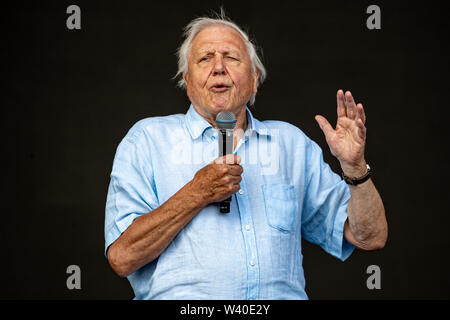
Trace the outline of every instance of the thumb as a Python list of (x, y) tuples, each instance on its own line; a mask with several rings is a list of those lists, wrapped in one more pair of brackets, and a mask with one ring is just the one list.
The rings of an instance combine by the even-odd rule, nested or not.
[(328, 121), (324, 117), (320, 115), (316, 115), (315, 118), (315, 119), (319, 125), (325, 136), (327, 138), (331, 136), (333, 134), (334, 130), (333, 128)]

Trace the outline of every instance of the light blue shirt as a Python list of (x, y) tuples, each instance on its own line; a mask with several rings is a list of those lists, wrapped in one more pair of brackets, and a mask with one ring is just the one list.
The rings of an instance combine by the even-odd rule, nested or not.
[[(220, 214), (218, 205), (213, 203), (202, 209), (179, 233), (158, 258), (130, 275), (128, 279), (135, 293), (135, 299), (307, 299), (302, 261), (301, 237), (316, 244), (327, 252), (343, 261), (351, 254), (354, 248), (343, 236), (344, 224), (347, 218), (347, 205), (350, 198), (349, 186), (323, 161), (321, 148), (298, 128), (283, 121), (257, 121), (247, 107), (248, 128), (236, 147), (235, 153), (241, 156), (243, 171), (240, 191), (233, 195), (229, 214)], [(166, 201), (194, 177), (195, 173), (218, 157), (217, 132), (191, 105), (187, 113), (142, 119), (133, 126), (118, 146), (114, 160), (106, 203), (105, 230), (105, 251), (132, 223), (135, 218), (153, 211)]]

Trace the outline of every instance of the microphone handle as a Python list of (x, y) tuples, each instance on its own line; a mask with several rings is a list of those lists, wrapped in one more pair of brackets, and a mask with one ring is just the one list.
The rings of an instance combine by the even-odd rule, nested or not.
[[(219, 157), (222, 156), (233, 153), (233, 129), (220, 129), (219, 146)], [(230, 204), (232, 199), (231, 195), (230, 197), (220, 202), (219, 207), (221, 213), (229, 213), (230, 211)], [(221, 142), (222, 146), (220, 146)]]

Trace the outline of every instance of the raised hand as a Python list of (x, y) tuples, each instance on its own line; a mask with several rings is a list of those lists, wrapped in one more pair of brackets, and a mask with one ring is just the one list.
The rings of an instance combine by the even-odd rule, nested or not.
[(358, 177), (362, 175), (366, 172), (366, 163), (364, 158), (364, 154), (367, 130), (365, 126), (366, 119), (363, 107), (360, 103), (356, 104), (352, 95), (349, 90), (344, 94), (343, 90), (338, 90), (337, 95), (337, 119), (336, 130), (330, 124), (323, 116), (317, 115), (315, 118), (324, 134), (331, 152), (339, 161), (342, 169), (347, 176), (354, 177)]

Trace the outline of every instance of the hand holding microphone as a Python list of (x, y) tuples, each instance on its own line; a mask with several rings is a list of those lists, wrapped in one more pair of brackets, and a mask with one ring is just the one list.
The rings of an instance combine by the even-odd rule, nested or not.
[(241, 175), (243, 170), (239, 163), (241, 158), (237, 155), (233, 154), (233, 149), (234, 143), (233, 134), (236, 123), (236, 118), (233, 112), (224, 111), (219, 113), (216, 117), (216, 122), (219, 133), (218, 145), (219, 153), (219, 157), (213, 163), (198, 171), (193, 180), (193, 184), (198, 186), (205, 199), (207, 204), (220, 201), (219, 208), (221, 213), (230, 213), (231, 195), (237, 192), (240, 188), (239, 182), (242, 180)]
[(241, 175), (244, 169), (239, 164), (240, 160), (240, 156), (234, 154), (230, 154), (219, 158), (218, 158), (208, 165), (198, 171), (191, 182), (191, 184), (195, 191), (195, 194), (201, 197), (204, 201), (205, 205), (215, 202), (220, 202), (229, 198), (240, 189), (240, 181), (242, 180)]

